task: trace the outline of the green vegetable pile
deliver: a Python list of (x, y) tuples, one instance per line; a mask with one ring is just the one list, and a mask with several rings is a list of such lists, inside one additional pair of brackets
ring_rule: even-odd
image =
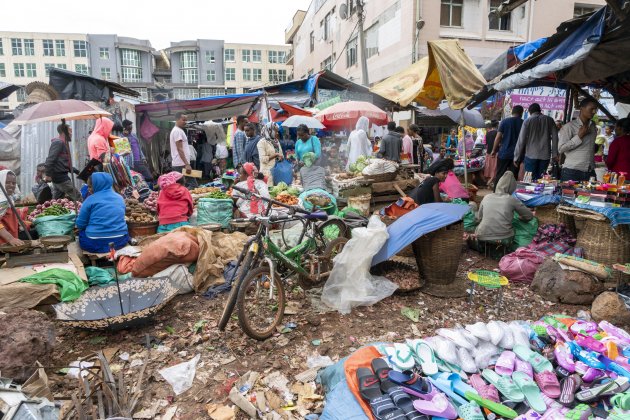
[(360, 155), (362, 156), (359, 156), (355, 163), (351, 164), (349, 167), (349, 171), (355, 173), (361, 173), (365, 167), (369, 166), (369, 160), (366, 156)]
[(270, 195), (275, 198), (278, 195), (283, 192), (285, 192), (293, 196), (299, 196), (299, 191), (297, 188), (290, 186), (283, 182), (280, 182), (275, 186), (270, 189)]
[(69, 210), (61, 205), (55, 204), (51, 206), (46, 208), (38, 215), (35, 217), (37, 218), (45, 216), (58, 216), (65, 215), (70, 213), (70, 210)]
[(203, 199), (204, 198), (221, 199), (227, 199), (231, 198), (230, 195), (229, 195), (219, 190), (208, 193), (209, 194), (204, 195)]

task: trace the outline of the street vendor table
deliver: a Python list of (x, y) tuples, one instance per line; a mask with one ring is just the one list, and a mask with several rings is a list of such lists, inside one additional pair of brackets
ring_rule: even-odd
[(514, 193), (513, 196), (518, 199), (524, 204), (528, 207), (538, 207), (548, 205), (558, 205), (561, 201), (561, 196), (557, 195), (547, 194), (548, 195), (538, 194)]
[[(467, 160), (468, 165), (467, 166), (467, 173), (473, 173), (478, 172), (483, 170), (485, 166), (485, 156), (481, 156), (479, 157)], [(463, 160), (457, 160), (454, 167), (453, 171), (456, 175), (460, 176), (464, 176), (464, 169)]]
[(568, 200), (564, 199), (563, 202), (575, 207), (586, 210), (588, 210), (599, 213), (603, 215), (610, 220), (610, 223), (613, 228), (619, 225), (630, 225), (630, 208), (622, 207), (605, 207), (595, 206), (587, 204), (579, 203), (574, 200)]

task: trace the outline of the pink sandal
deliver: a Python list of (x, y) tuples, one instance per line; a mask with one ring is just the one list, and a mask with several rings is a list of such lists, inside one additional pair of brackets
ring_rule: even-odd
[(562, 367), (571, 373), (575, 373), (576, 367), (575, 362), (573, 356), (565, 344), (558, 343), (554, 350), (554, 354), (558, 365)]
[(486, 383), (483, 379), (480, 374), (475, 374), (470, 376), (469, 381), (470, 385), (477, 391), (482, 398), (495, 402), (500, 403), (498, 391), (493, 385)]
[(561, 390), (560, 385), (556, 376), (554, 373), (546, 371), (540, 373), (536, 373), (534, 376), (536, 382), (543, 394), (555, 399), (561, 395)]
[(507, 376), (511, 376), (514, 371), (516, 355), (511, 351), (505, 350), (500, 356), (495, 364), (494, 371), (500, 375)]
[(525, 373), (526, 374), (531, 378), (533, 379), (533, 369), (530, 363), (526, 362), (517, 358), (515, 361), (515, 367), (514, 371), (519, 372)]

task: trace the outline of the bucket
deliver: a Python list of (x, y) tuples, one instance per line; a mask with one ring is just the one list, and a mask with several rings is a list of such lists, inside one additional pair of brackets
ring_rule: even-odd
[(356, 208), (362, 216), (369, 217), (370, 213), (371, 201), (371, 194), (366, 194), (350, 197), (348, 197), (348, 207)]
[(156, 234), (158, 226), (158, 221), (154, 222), (146, 223), (127, 222), (129, 236), (133, 238), (143, 237), (150, 236)]

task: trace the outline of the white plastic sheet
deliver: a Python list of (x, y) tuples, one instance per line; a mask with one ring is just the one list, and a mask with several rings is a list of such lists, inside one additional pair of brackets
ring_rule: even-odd
[(334, 264), (331, 274), (323, 289), (322, 296), (322, 302), (328, 306), (344, 314), (350, 313), (352, 308), (359, 306), (367, 306), (372, 305), (394, 293), (398, 286), (381, 276), (374, 276), (369, 273), (372, 259), (381, 248), (388, 238), (387, 228), (378, 216), (374, 215), (370, 219), (367, 227), (353, 229), (352, 238), (345, 246), (342, 252), (335, 257)]

